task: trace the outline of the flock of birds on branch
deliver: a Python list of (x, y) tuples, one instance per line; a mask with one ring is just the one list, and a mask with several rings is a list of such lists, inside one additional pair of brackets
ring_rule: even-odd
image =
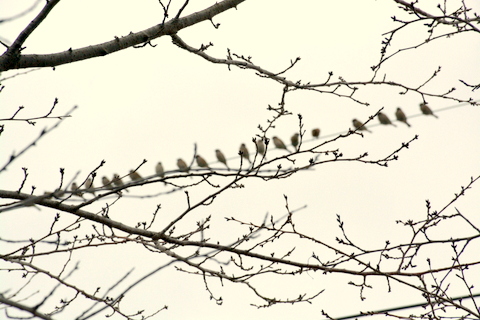
[[(125, 186), (121, 178), (118, 174), (114, 174), (112, 180), (105, 176), (101, 178), (102, 187), (107, 189), (120, 188)], [(75, 194), (82, 196), (83, 192), (79, 191), (82, 189), (86, 192), (95, 193), (95, 188), (93, 185), (93, 180), (90, 176), (84, 183), (83, 187), (84, 188), (80, 188), (74, 181), (71, 186), (71, 191)], [(254, 139), (257, 153), (262, 156), (265, 154), (265, 145), (263, 139)], [(239, 149), (239, 155), (244, 159), (251, 163), (250, 154), (245, 144), (243, 142)], [(195, 158), (197, 166), (202, 169), (211, 169), (205, 159), (201, 155), (196, 155)], [(397, 120), (406, 124), (407, 126), (411, 126), (407, 121), (407, 117), (401, 108), (397, 108), (395, 115)], [(219, 149), (215, 149), (215, 154), (218, 161), (226, 166), (227, 170), (231, 170), (228, 166), (226, 157)], [(278, 137), (274, 136), (272, 140), (276, 149), (283, 149), (290, 152), (284, 142)], [(190, 168), (184, 160), (180, 158), (177, 162), (178, 171), (181, 172), (189, 173)], [(137, 171), (131, 170), (128, 175), (132, 183), (145, 180)], [(380, 123), (384, 125), (392, 125), (396, 127), (384, 113), (379, 112), (377, 116)], [(372, 132), (360, 121), (353, 118), (353, 124), (356, 130), (361, 131), (365, 131)], [(158, 162), (155, 168), (155, 176), (163, 178), (165, 175), (165, 171), (161, 162)], [(420, 108), (421, 112), (426, 115), (431, 115), (438, 118), (425, 103), (421, 103)], [(293, 146), (296, 151), (299, 144), (299, 133), (296, 133), (290, 137), (292, 147)], [(318, 139), (320, 135), (320, 129), (316, 128), (311, 131), (312, 137)]]

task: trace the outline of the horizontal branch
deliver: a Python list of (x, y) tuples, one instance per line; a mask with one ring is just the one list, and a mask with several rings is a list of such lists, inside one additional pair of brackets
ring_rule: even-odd
[[(371, 276), (375, 275), (384, 276), (398, 276), (417, 277), (420, 275), (444, 271), (447, 269), (430, 270), (415, 272), (404, 272), (398, 271), (386, 272), (378, 270), (370, 266), (373, 271), (361, 271), (338, 268), (325, 267), (320, 265), (293, 261), (255, 253), (248, 250), (243, 250), (227, 246), (200, 241), (180, 240), (174, 237), (169, 236), (162, 232), (156, 232), (128, 226), (122, 223), (97, 214), (82, 210), (77, 209), (75, 205), (64, 204), (58, 201), (47, 199), (42, 196), (32, 196), (27, 194), (10, 191), (0, 190), (0, 198), (6, 198), (31, 201), (36, 204), (70, 213), (83, 218), (100, 223), (104, 225), (127, 233), (133, 235), (143, 236), (155, 240), (162, 240), (168, 243), (184, 246), (191, 246), (209, 248), (259, 259), (266, 261), (313, 270), (320, 270), (330, 272), (366, 276)], [(459, 268), (470, 265), (468, 264), (455, 266), (449, 268)], [(7, 257), (3, 256), (3, 259), (9, 260)]]
[[(437, 16), (429, 13), (415, 6), (413, 2), (408, 2), (404, 0), (393, 0), (397, 3), (403, 6), (408, 10), (410, 10), (419, 16), (434, 20), (442, 24), (447, 25), (456, 25), (459, 23), (463, 23), (471, 27), (474, 32), (480, 32), (480, 29), (474, 26), (472, 22), (479, 22), (480, 20), (478, 16), (472, 19), (462, 19), (458, 16), (453, 14), (449, 15), (445, 15)], [(448, 19), (453, 20), (448, 22)]]

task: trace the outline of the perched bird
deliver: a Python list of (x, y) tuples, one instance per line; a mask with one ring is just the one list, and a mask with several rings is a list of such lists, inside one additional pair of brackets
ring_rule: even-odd
[(93, 180), (91, 178), (87, 178), (87, 180), (85, 182), (85, 188), (88, 189), (92, 189), (94, 188), (93, 184)]
[(215, 152), (217, 160), (225, 165), (229, 171), (229, 168), (227, 164), (226, 159), (223, 153), (218, 149), (216, 149)]
[(405, 113), (398, 107), (395, 114), (397, 120), (402, 122), (406, 124), (408, 127), (412, 127), (411, 126), (407, 121), (407, 119)]
[[(112, 184), (113, 185), (117, 187), (123, 187), (124, 185), (124, 184), (119, 175), (118, 174), (114, 174), (114, 175), (111, 182)], [(129, 192), (129, 190), (127, 189), (123, 189), (127, 192)]]
[(396, 127), (396, 125), (392, 123), (388, 117), (384, 113), (380, 112), (378, 114), (378, 120), (379, 120), (381, 124), (388, 125), (392, 125)]
[(299, 146), (299, 133), (296, 133), (291, 136), (291, 143), (292, 145), (295, 149), (296, 151), (298, 144)]
[(65, 191), (61, 189), (56, 189), (52, 194), (56, 199), (60, 199), (65, 195)]
[(248, 149), (247, 149), (245, 144), (243, 143), (242, 143), (239, 150), (241, 154), (241, 158), (242, 157), (247, 160), (248, 160), (249, 163), (251, 163)]
[(109, 188), (111, 188), (112, 187), (111, 182), (106, 176), (103, 176), (101, 181), (102, 181), (103, 186)]
[(438, 116), (436, 116), (428, 106), (426, 103), (420, 103), (420, 110), (421, 110), (423, 114), (427, 115), (431, 115), (435, 117), (436, 118), (438, 118)]
[(319, 128), (316, 128), (312, 129), (312, 137), (316, 138), (318, 139), (320, 135), (320, 130)]
[(282, 140), (275, 136), (274, 135), (273, 140), (275, 147), (279, 149), (283, 149), (289, 151), (286, 146), (283, 142)]
[(83, 197), (83, 193), (77, 190), (79, 189), (77, 183), (75, 182), (74, 181), (71, 185), (71, 189), (72, 193), (81, 197)]
[(164, 175), (164, 170), (163, 166), (161, 162), (158, 162), (156, 166), (155, 167), (155, 171), (157, 175), (163, 178), (165, 174)]
[(124, 184), (119, 175), (115, 173), (112, 179), (112, 183), (117, 187), (121, 187), (125, 185)]
[(258, 154), (263, 155), (265, 154), (265, 145), (263, 141), (263, 139), (257, 139), (256, 137), (255, 142)]
[(196, 161), (198, 166), (203, 168), (207, 168), (210, 169), (205, 159), (199, 155), (196, 155)]
[(131, 170), (130, 169), (129, 176), (132, 181), (137, 181), (142, 180), (141, 174), (140, 176), (139, 173), (135, 171)]
[(189, 170), (189, 169), (187, 165), (184, 160), (183, 160), (179, 158), (177, 161), (177, 165), (180, 171), (183, 172), (187, 172), (188, 174)]
[(89, 177), (85, 182), (85, 188), (87, 192), (91, 192), (89, 193), (95, 194), (94, 189), (95, 188), (93, 184), (93, 180)]
[(354, 126), (356, 129), (357, 130), (362, 131), (366, 131), (371, 132), (370, 130), (365, 127), (363, 123), (356, 119), (353, 119), (352, 121)]

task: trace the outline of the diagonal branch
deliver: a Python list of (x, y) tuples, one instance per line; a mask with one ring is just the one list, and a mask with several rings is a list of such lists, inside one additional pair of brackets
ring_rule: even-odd
[(174, 44), (183, 49), (190, 52), (198, 55), (208, 61), (217, 64), (233, 65), (241, 68), (245, 68), (255, 70), (261, 74), (288, 86), (294, 87), (298, 85), (288, 80), (285, 77), (281, 77), (274, 73), (264, 69), (250, 62), (230, 59), (220, 59), (212, 57), (208, 55), (201, 49), (197, 49), (190, 46), (186, 43), (176, 34), (172, 34), (171, 36)]
[(32, 315), (39, 318), (40, 319), (48, 320), (52, 320), (53, 318), (49, 316), (38, 311), (37, 308), (33, 307), (29, 307), (25, 305), (19, 303), (6, 298), (2, 295), (0, 293), (0, 303), (13, 307), (19, 310), (22, 310), (28, 312)]
[[(9, 50), (0, 57), (0, 72), (12, 69), (16, 69), (38, 67), (52, 67), (60, 65), (103, 56), (131, 47), (145, 43), (165, 35), (174, 34), (183, 29), (206, 20), (211, 20), (214, 16), (235, 7), (246, 0), (224, 0), (205, 9), (182, 18), (175, 18), (170, 20), (166, 23), (162, 23), (136, 33), (132, 33), (123, 37), (115, 37), (113, 40), (99, 44), (77, 49), (69, 49), (63, 52), (48, 54), (35, 54), (21, 55), (18, 50), (28, 36), (34, 29), (30, 30), (28, 27), (21, 33), (26, 35), (18, 38)], [(46, 18), (46, 13), (42, 19)], [(58, 0), (50, 2), (58, 2)]]
[(29, 24), (19, 35), (13, 43), (7, 50), (4, 55), (7, 61), (3, 62), (7, 67), (14, 65), (16, 61), (20, 57), (20, 53), (22, 49), (22, 46), (27, 39), (33, 32), (44, 20), (53, 8), (58, 4), (60, 0), (53, 0), (45, 2), (46, 4), (39, 14), (32, 20)]

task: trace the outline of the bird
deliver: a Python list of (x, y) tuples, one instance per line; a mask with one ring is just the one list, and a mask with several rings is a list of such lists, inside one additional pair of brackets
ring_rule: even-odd
[(111, 181), (105, 176), (103, 176), (101, 180), (104, 187), (109, 188), (111, 188)]
[(188, 174), (189, 170), (189, 169), (187, 165), (184, 160), (179, 158), (177, 161), (177, 165), (180, 171), (183, 172), (187, 172)]
[(242, 158), (246, 159), (250, 163), (251, 163), (248, 149), (247, 149), (245, 144), (243, 142), (240, 147), (239, 152)]
[[(123, 187), (124, 185), (123, 181), (122, 180), (119, 175), (115, 173), (113, 176), (112, 181), (111, 180), (112, 185), (113, 185), (117, 187)], [(127, 189), (123, 189), (127, 192), (129, 192), (129, 190)]]
[(311, 134), (312, 132), (312, 137), (316, 138), (318, 139), (320, 135), (320, 129), (318, 128), (314, 128), (313, 130), (312, 128)]
[(265, 153), (265, 145), (263, 141), (263, 139), (259, 138), (261, 139), (255, 139), (255, 142), (258, 154), (264, 155)]
[(61, 189), (57, 189), (51, 194), (57, 199), (63, 199), (61, 198), (65, 195), (65, 191)]
[(85, 182), (85, 188), (87, 189), (94, 188), (93, 184), (93, 180), (91, 178), (87, 178), (87, 180)]
[(155, 169), (156, 175), (157, 175), (163, 178), (165, 176), (164, 171), (164, 170), (163, 166), (161, 162), (158, 162), (156, 166), (155, 165)]
[(426, 103), (420, 103), (420, 110), (421, 110), (423, 114), (427, 115), (431, 115), (435, 117), (436, 118), (438, 118), (438, 116), (434, 114), (433, 113), (431, 109), (430, 109)]
[(207, 163), (205, 159), (199, 155), (196, 155), (196, 161), (198, 166), (202, 168), (206, 168), (210, 169), (210, 168)]
[(299, 133), (296, 133), (291, 136), (291, 143), (294, 148), (297, 149), (297, 147), (299, 144)]
[(273, 140), (275, 147), (279, 149), (283, 149), (289, 151), (286, 146), (283, 142), (282, 140), (275, 136), (274, 135)]
[(77, 183), (75, 182), (74, 181), (71, 185), (71, 189), (72, 193), (81, 197), (83, 197), (83, 193), (77, 190), (79, 189)]
[(95, 194), (94, 189), (93, 180), (91, 178), (87, 178), (87, 180), (85, 182), (85, 187), (86, 191), (91, 193), (94, 194)]
[(401, 122), (405, 123), (408, 127), (412, 127), (411, 126), (407, 121), (407, 119), (405, 113), (400, 109), (402, 108), (398, 107), (395, 114), (396, 115), (396, 119)]
[(357, 129), (355, 130), (362, 131), (366, 131), (371, 132), (370, 130), (365, 127), (363, 123), (356, 119), (354, 119), (352, 120), (354, 127)]
[(222, 163), (227, 167), (227, 170), (229, 170), (229, 168), (227, 164), (226, 159), (223, 153), (218, 149), (216, 149), (215, 152), (217, 160)]
[(133, 181), (137, 181), (142, 180), (141, 174), (140, 176), (139, 173), (133, 170), (130, 170), (129, 175), (130, 179)]
[(122, 187), (124, 185), (123, 182), (118, 174), (114, 173), (116, 174), (113, 175), (112, 182), (116, 187)]
[(378, 115), (378, 120), (379, 120), (381, 124), (386, 125), (392, 125), (396, 127), (396, 125), (392, 123), (388, 117), (388, 116), (381, 112), (379, 112)]

